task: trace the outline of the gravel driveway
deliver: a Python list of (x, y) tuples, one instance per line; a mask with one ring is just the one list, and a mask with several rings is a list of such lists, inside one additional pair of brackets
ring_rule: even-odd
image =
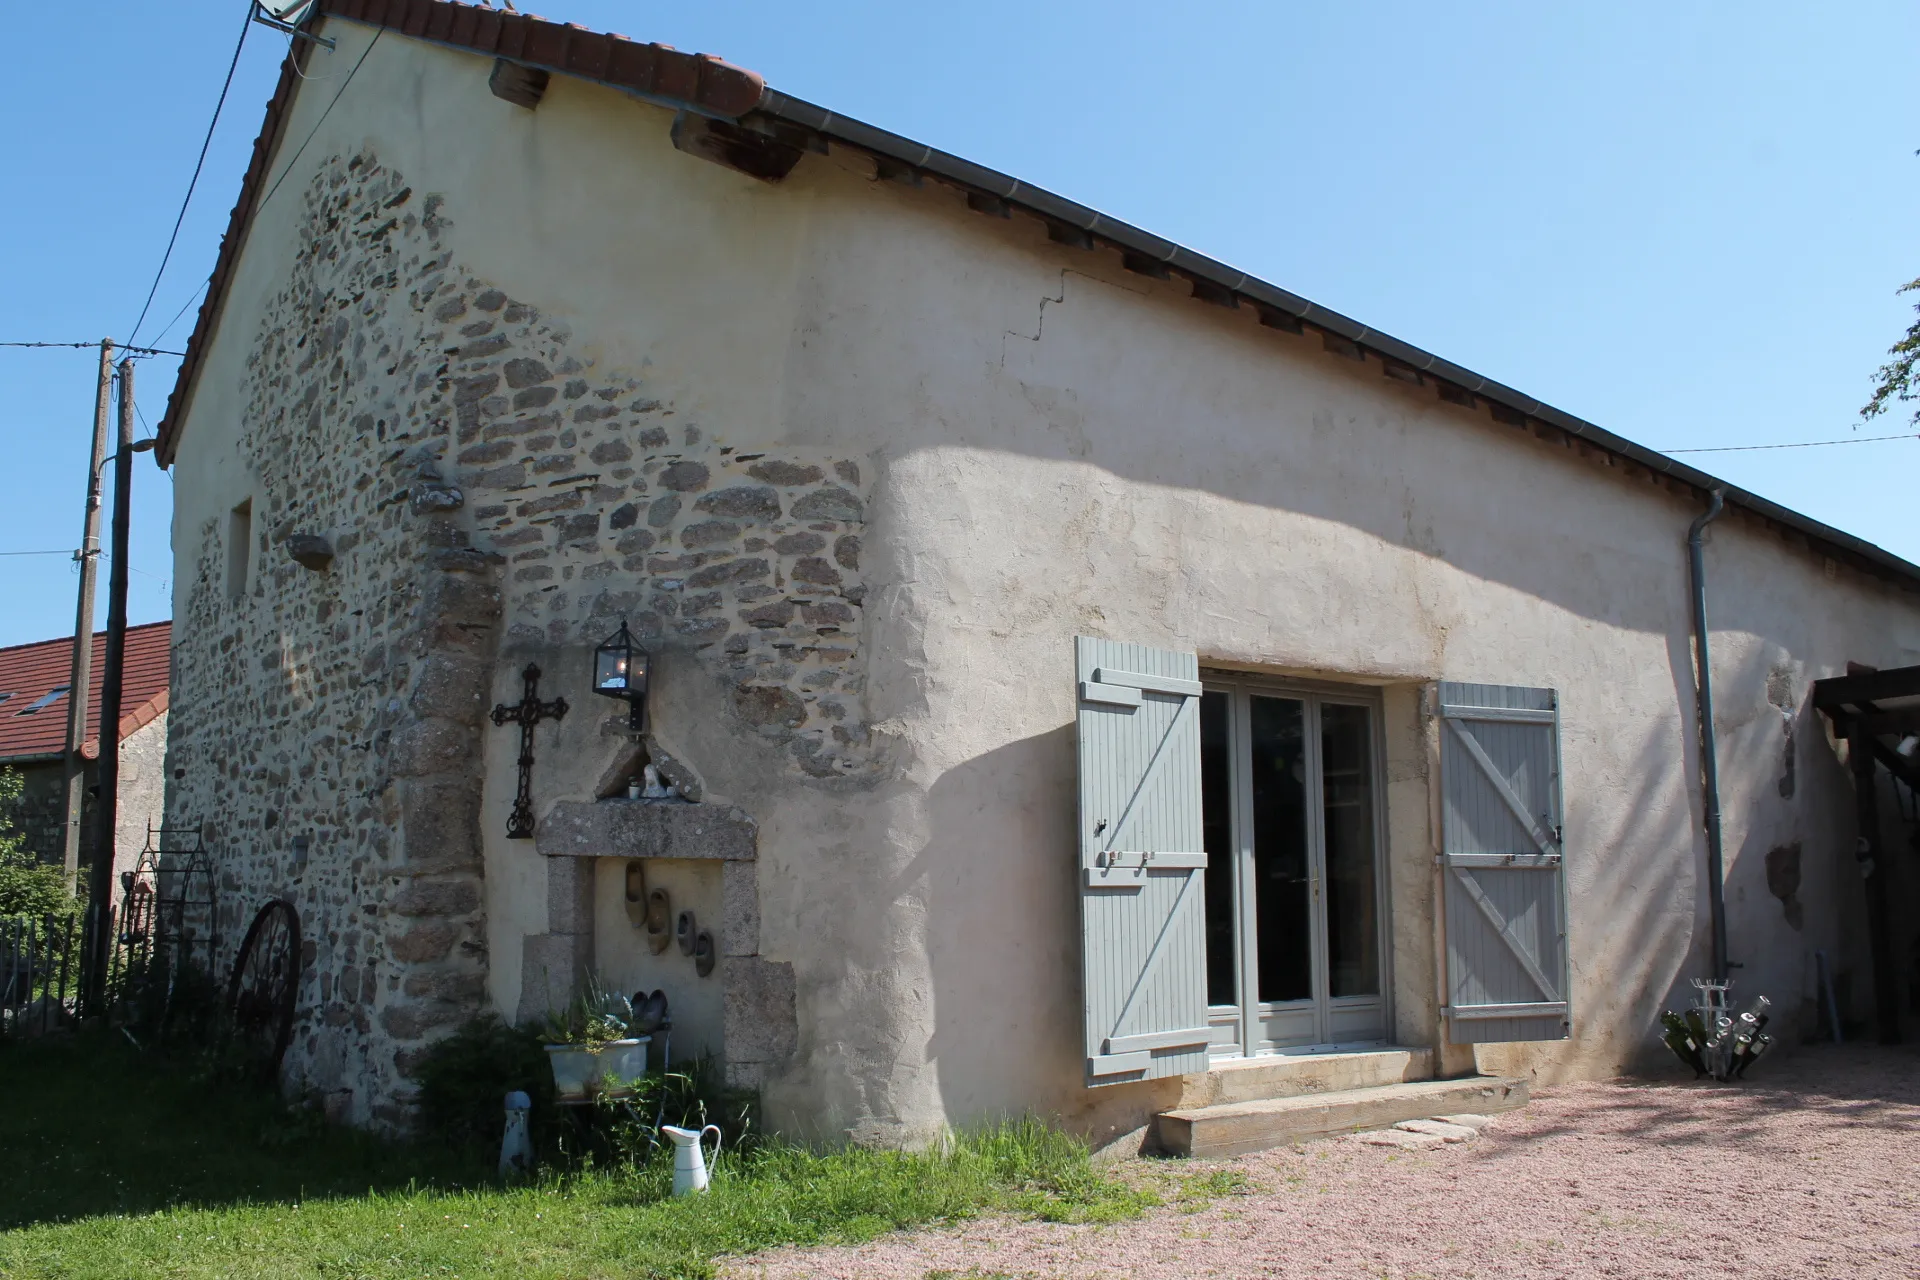
[(1144, 1219), (1115, 1226), (1077, 1227), (998, 1219), (890, 1236), (860, 1247), (788, 1250), (735, 1263), (735, 1280), (799, 1277), (885, 1278), (1306, 1276), (1453, 1280), (1458, 1277), (1920, 1277), (1920, 1053), (1907, 1049), (1819, 1046), (1759, 1066), (1746, 1086), (1700, 1086), (1667, 1080), (1572, 1085), (1539, 1090), (1528, 1109), (1498, 1117), (1475, 1140), (1430, 1151), (1398, 1151), (1346, 1138), (1226, 1161), (1126, 1162), (1139, 1177), (1167, 1179), (1237, 1169), (1248, 1181), (1244, 1191), (1153, 1211)]

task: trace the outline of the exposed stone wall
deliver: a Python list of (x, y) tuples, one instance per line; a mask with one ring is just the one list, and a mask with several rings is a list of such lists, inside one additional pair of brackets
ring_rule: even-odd
[(737, 711), (762, 734), (788, 743), (797, 769), (820, 778), (860, 773), (868, 763), (862, 676), (855, 665), (864, 592), (859, 573), (864, 504), (857, 461), (738, 453), (649, 394), (645, 382), (632, 376), (588, 377), (595, 371), (567, 353), (571, 334), (475, 280), (442, 287), (433, 310), (467, 340), (450, 352), (453, 463), (474, 507), (475, 542), (505, 559), (510, 638), (558, 645), (598, 639), (625, 618), (642, 642), (696, 648), (733, 683)]
[[(592, 645), (625, 619), (648, 646), (692, 651), (750, 731), (785, 745), (796, 776), (834, 779), (871, 772), (860, 663), (863, 476), (857, 459), (737, 450), (718, 426), (689, 421), (639, 372), (603, 368), (567, 325), (489, 285), (477, 266), (455, 262), (446, 208), (365, 154), (329, 158), (306, 189), (298, 264), (244, 340), (249, 344), (244, 457), (254, 543), (245, 591), (232, 593), (223, 512), (198, 528), (198, 562), (180, 566), (168, 820), (203, 827), (217, 866), (227, 955), (263, 901), (285, 895), (298, 906), (306, 939), (299, 1028), (285, 1068), (291, 1084), (326, 1094), (333, 1114), (394, 1128), (406, 1122), (407, 1071), (420, 1049), (484, 1004), (487, 959), (479, 814), (484, 704), (502, 645)], [(177, 464), (197, 465), (190, 417)]]
[[(21, 775), (23, 789), (12, 815), (7, 815), (10, 827), (25, 837), (25, 845), (42, 863), (57, 864), (63, 860), (64, 794), (64, 768), (59, 762), (9, 766)], [(92, 823), (95, 806), (90, 791), (95, 781), (94, 770), (90, 765), (85, 772), (85, 784), (90, 792), (83, 799), (81, 846), (83, 859), (90, 858), (92, 843)]]

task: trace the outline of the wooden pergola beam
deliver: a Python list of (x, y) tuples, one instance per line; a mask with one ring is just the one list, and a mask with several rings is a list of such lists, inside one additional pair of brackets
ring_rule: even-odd
[(1812, 688), (1813, 704), (1816, 709), (1829, 712), (1841, 710), (1850, 705), (1903, 697), (1920, 697), (1920, 666), (1854, 674), (1815, 681)]

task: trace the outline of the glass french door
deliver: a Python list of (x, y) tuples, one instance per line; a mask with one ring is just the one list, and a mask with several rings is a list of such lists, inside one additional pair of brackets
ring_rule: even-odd
[(1215, 1057), (1297, 1051), (1379, 1041), (1387, 1037), (1383, 944), (1381, 801), (1376, 704), (1362, 695), (1345, 696), (1248, 681), (1207, 680), (1201, 706), (1209, 1016)]

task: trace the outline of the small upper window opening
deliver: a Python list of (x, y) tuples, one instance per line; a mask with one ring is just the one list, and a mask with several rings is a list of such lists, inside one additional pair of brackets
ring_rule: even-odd
[(238, 601), (247, 593), (252, 538), (251, 503), (249, 499), (234, 507), (229, 514), (227, 534), (227, 586), (229, 597)]
[[(17, 715), (26, 715), (33, 714), (51, 705), (69, 692), (69, 686), (62, 685), (54, 688), (41, 697), (15, 713)], [(13, 695), (9, 694), (4, 696), (9, 698)]]

